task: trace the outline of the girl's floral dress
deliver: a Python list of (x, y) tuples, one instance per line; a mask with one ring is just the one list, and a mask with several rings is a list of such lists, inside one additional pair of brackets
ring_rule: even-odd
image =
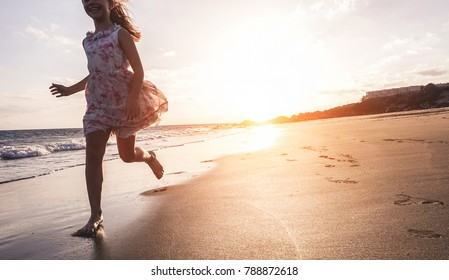
[(166, 98), (162, 92), (153, 84), (149, 81), (144, 81), (138, 100), (140, 115), (132, 120), (127, 120), (125, 111), (133, 73), (129, 68), (130, 64), (119, 45), (118, 34), (121, 27), (117, 24), (106, 30), (96, 33), (88, 32), (86, 37), (83, 42), (83, 46), (88, 60), (88, 69), (90, 74), (85, 91), (87, 104), (87, 110), (83, 119), (84, 129), (85, 135), (98, 130), (115, 132), (118, 137), (126, 138), (134, 134), (138, 131), (160, 121), (160, 115), (168, 110), (168, 103)]

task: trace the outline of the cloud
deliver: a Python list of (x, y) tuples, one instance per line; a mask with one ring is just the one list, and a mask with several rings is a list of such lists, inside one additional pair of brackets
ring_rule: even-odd
[(70, 46), (79, 44), (70, 38), (56, 34), (60, 28), (57, 24), (51, 23), (45, 27), (39, 28), (31, 25), (27, 25), (27, 26), (24, 30), (26, 34), (38, 40), (39, 41), (43, 41), (47, 42), (51, 44), (60, 45)]
[(158, 53), (164, 57), (173, 57), (177, 55), (177, 52), (173, 50), (166, 50), (163, 48), (159, 48)]
[(196, 81), (197, 71), (192, 67), (186, 67), (178, 69), (172, 69), (154, 68), (150, 70), (145, 71), (145, 78), (151, 81), (159, 88), (166, 93), (168, 93), (171, 95), (181, 95), (196, 85)]
[(411, 41), (411, 39), (409, 38), (394, 38), (394, 39), (389, 42), (388, 42), (382, 46), (382, 50), (391, 50), (397, 47), (401, 47), (406, 45), (410, 43)]
[(361, 92), (363, 92), (363, 89), (359, 88), (345, 88), (341, 89), (325, 90), (324, 90), (317, 92), (320, 94), (326, 95), (341, 96), (356, 95), (360, 95)]
[(435, 33), (424, 32), (420, 34), (413, 34), (409, 36), (395, 36), (381, 46), (383, 52), (379, 52), (375, 60), (371, 63), (361, 72), (360, 79), (364, 81), (376, 80), (378, 86), (383, 85), (394, 84), (398, 86), (405, 86), (417, 83), (421, 83), (422, 79), (417, 79), (417, 74), (420, 76), (441, 76), (447, 73), (438, 66), (441, 64), (439, 44), (442, 39)]
[(425, 76), (441, 76), (447, 73), (448, 71), (440, 69), (428, 69), (430, 70), (426, 70), (417, 72), (418, 75)]
[(364, 4), (367, 4), (371, 1), (367, 0), (334, 0), (332, 1), (322, 1), (313, 3), (310, 7), (310, 11), (319, 14), (323, 15), (326, 19), (331, 20), (348, 14), (354, 11)]
[(33, 36), (39, 40), (43, 40), (51, 38), (50, 37), (50, 36), (46, 34), (43, 30), (40, 30), (31, 26), (27, 26), (25, 29), (25, 32)]
[(397, 51), (403, 54), (415, 55), (423, 52), (432, 51), (436, 45), (441, 39), (437, 34), (428, 32), (422, 34), (410, 36), (406, 38), (402, 38), (396, 37), (392, 38), (389, 42), (386, 43), (380, 48), (384, 51)]
[(158, 80), (162, 82), (172, 83), (178, 81), (185, 81), (191, 79), (195, 71), (195, 69), (191, 67), (183, 67), (185, 68), (177, 69), (172, 69), (154, 68), (150, 69), (152, 70), (145, 71), (146, 76), (147, 76), (151, 79)]
[(163, 56), (168, 57), (172, 57), (176, 56), (177, 53), (174, 51), (167, 51), (163, 53)]

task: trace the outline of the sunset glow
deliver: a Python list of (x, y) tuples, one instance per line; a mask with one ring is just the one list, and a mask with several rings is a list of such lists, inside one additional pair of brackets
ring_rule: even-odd
[[(169, 110), (161, 124), (241, 122), (248, 119), (257, 121), (324, 109), (359, 101), (366, 92), (386, 88), (449, 82), (449, 67), (447, 42), (449, 37), (447, 16), (444, 7), (449, 7), (447, 1), (435, 0), (431, 5), (423, 1), (383, 1), (363, 0), (319, 1), (275, 0), (223, 1), (171, 1), (167, 2), (133, 0), (128, 4), (144, 37), (137, 45), (145, 70), (145, 78), (155, 83), (169, 98)], [(64, 100), (57, 100), (49, 94), (48, 87), (52, 82), (71, 85), (87, 75), (85, 54), (80, 44), (86, 32), (93, 29), (92, 20), (84, 13), (81, 3), (74, 1), (45, 0), (29, 2), (27, 10), (15, 2), (9, 2), (1, 12), (1, 27), (6, 44), (2, 45), (0, 72), (0, 95), (4, 102), (0, 105), (1, 129), (56, 127), (81, 127), (85, 106), (84, 94), (79, 93)]]
[(248, 151), (257, 151), (269, 148), (275, 145), (277, 140), (281, 133), (281, 131), (279, 128), (269, 125), (262, 125), (264, 126), (259, 126), (252, 128), (249, 134), (249, 137), (246, 143), (247, 147), (243, 150)]

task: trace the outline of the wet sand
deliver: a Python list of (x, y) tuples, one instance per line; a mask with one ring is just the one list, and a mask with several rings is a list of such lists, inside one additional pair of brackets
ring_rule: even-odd
[[(105, 237), (95, 239), (72, 238), (68, 235), (85, 221), (87, 206), (81, 168), (75, 168), (39, 178), (2, 186), (0, 196), (8, 204), (1, 206), (1, 233), (0, 256), (4, 259), (180, 259), (187, 260), (230, 259), (234, 260), (255, 259), (347, 260), (351, 259), (443, 259), (449, 259), (449, 191), (449, 110), (432, 111), (323, 120), (263, 127), (230, 137), (160, 151), (159, 156), (167, 168), (167, 181), (160, 182), (148, 177), (147, 167), (138, 168), (115, 161), (105, 163), (104, 209), (105, 213)], [(182, 175), (184, 183), (169, 178)], [(204, 170), (211, 170), (200, 176)]]

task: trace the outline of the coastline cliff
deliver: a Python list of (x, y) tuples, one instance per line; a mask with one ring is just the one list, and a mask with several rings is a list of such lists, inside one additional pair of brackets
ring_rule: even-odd
[(360, 102), (348, 104), (321, 111), (301, 113), (290, 117), (282, 116), (260, 123), (249, 120), (244, 121), (239, 125), (244, 126), (262, 124), (273, 124), (304, 121), (320, 119), (367, 115), (417, 110), (421, 110), (435, 108), (449, 107), (449, 88), (439, 87), (434, 84), (429, 84), (422, 87), (420, 91), (413, 93), (400, 94), (389, 96), (370, 98), (363, 98)]

